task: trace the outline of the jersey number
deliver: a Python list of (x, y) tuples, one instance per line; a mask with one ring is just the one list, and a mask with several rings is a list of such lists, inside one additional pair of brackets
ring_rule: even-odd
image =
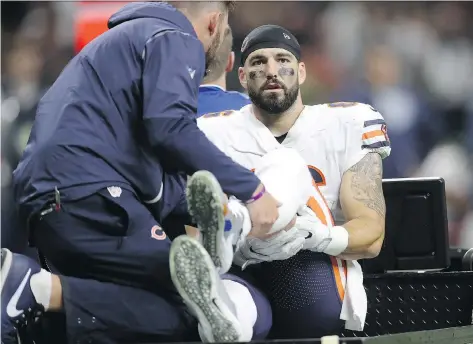
[[(319, 204), (322, 202), (318, 202), (312, 195), (308, 200), (307, 205), (317, 216), (323, 224), (328, 225), (334, 224), (330, 209), (326, 203), (325, 199), (319, 189), (319, 186), (326, 186), (326, 179), (322, 171), (314, 166), (308, 165), (309, 171), (312, 177), (313, 185), (316, 191), (320, 196), (321, 199), (324, 204)], [(325, 206), (328, 214), (324, 213), (323, 208)]]
[(326, 184), (326, 180), (324, 174), (317, 168), (313, 166), (309, 165), (308, 167), (313, 180), (316, 186), (325, 186)]

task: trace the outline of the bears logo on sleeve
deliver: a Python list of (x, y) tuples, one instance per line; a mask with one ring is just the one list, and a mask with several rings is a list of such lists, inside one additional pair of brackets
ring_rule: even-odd
[(384, 123), (381, 127), (381, 131), (384, 133), (385, 139), (389, 144), (390, 142), (389, 137), (387, 131), (387, 125), (385, 124)]

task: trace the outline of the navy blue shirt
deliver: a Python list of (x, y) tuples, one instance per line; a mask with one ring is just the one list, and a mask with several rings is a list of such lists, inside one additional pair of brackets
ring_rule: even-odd
[(176, 168), (190, 175), (199, 170), (208, 170), (216, 176), (225, 192), (242, 200), (249, 199), (259, 183), (258, 179), (249, 171), (234, 162), (214, 146), (197, 127), (195, 119), (198, 91), (205, 70), (205, 53), (192, 25), (182, 13), (166, 2), (129, 3), (110, 18), (108, 25), (110, 30), (93, 40), (72, 59), (39, 103), (36, 118), (26, 149), (13, 177), (16, 200), (25, 216), (40, 210), (56, 186), (65, 200), (73, 200), (87, 196), (106, 186), (115, 185), (131, 190), (143, 201), (153, 200), (160, 194), (165, 168), (162, 161), (171, 161)]
[(250, 103), (250, 98), (245, 94), (234, 91), (227, 91), (218, 86), (210, 85), (202, 85), (199, 89), (198, 105), (197, 112), (197, 117), (199, 117), (210, 113), (227, 111), (232, 110), (239, 110)]

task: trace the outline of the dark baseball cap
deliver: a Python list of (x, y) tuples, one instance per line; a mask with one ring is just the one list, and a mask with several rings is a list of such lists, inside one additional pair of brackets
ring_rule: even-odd
[(256, 28), (249, 33), (244, 40), (241, 49), (241, 57), (240, 61), (242, 66), (244, 65), (246, 60), (251, 53), (259, 49), (272, 48), (279, 48), (284, 49), (290, 52), (300, 61), (301, 55), (301, 48), (295, 36), (288, 30), (280, 26), (268, 24), (270, 25), (264, 25)]

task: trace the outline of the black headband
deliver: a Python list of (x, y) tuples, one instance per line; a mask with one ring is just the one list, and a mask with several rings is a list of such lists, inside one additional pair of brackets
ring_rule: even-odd
[(295, 36), (289, 31), (282, 27), (275, 25), (263, 25), (251, 31), (244, 40), (241, 49), (241, 65), (243, 66), (248, 56), (253, 52), (260, 49), (269, 48), (280, 48), (291, 52), (299, 61), (301, 57), (301, 48)]

